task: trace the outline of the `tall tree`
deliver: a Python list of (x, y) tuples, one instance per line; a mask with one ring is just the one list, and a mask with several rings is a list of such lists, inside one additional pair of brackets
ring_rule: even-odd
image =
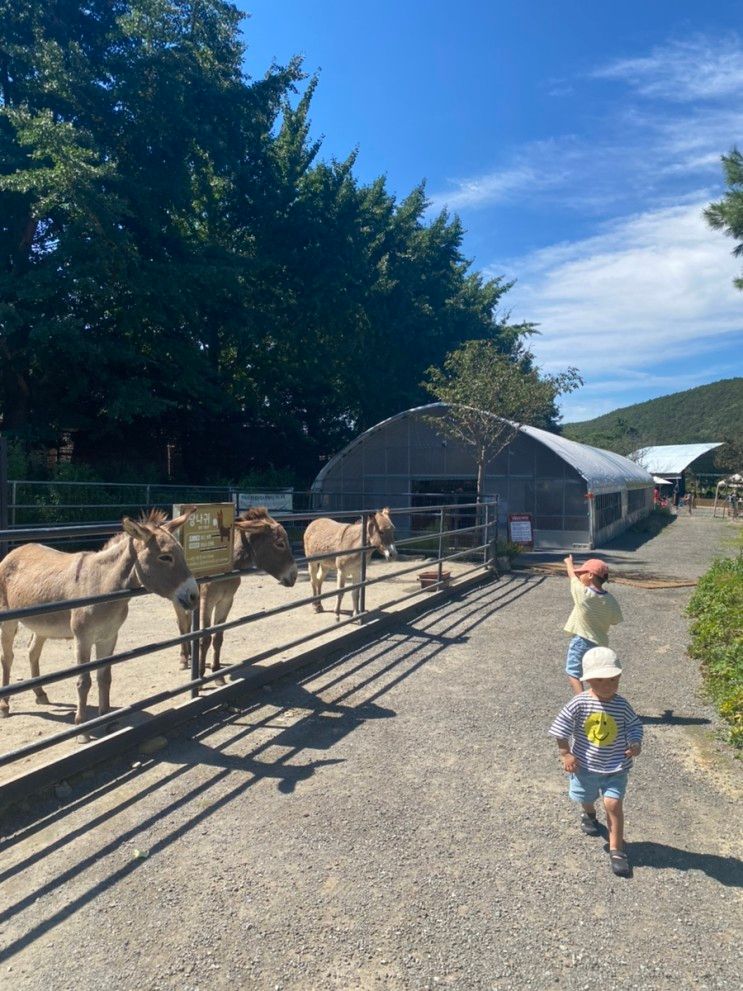
[[(733, 250), (733, 254), (737, 257), (743, 256), (743, 157), (736, 147), (728, 154), (721, 157), (727, 187), (727, 191), (722, 199), (706, 208), (704, 214), (710, 227), (721, 231), (738, 242)], [(743, 290), (743, 276), (733, 280), (736, 287)]]

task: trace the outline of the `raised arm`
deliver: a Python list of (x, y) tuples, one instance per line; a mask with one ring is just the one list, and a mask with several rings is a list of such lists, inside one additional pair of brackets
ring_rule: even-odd
[(567, 575), (570, 578), (576, 577), (575, 572), (573, 558), (572, 553), (563, 559), (566, 566)]

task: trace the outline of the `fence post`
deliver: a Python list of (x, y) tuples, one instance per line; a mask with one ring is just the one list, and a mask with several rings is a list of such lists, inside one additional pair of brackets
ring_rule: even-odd
[[(8, 491), (7, 438), (0, 436), (0, 529), (5, 530), (8, 528)], [(4, 557), (7, 552), (8, 546), (7, 540), (0, 542), (0, 560)]]
[(490, 516), (490, 504), (486, 503), (484, 506), (484, 525), (482, 533), (483, 538), (482, 542), (484, 546), (483, 551), (483, 566), (487, 567), (489, 559), (489, 551), (490, 547), (489, 542)]
[(145, 506), (150, 508), (151, 504), (151, 485), (147, 483), (145, 491)]
[[(363, 615), (365, 611), (366, 578), (367, 564), (367, 554), (365, 550), (361, 552), (360, 571), (360, 580), (361, 586), (358, 591), (358, 622), (363, 624)], [(361, 524), (361, 544), (363, 548), (367, 542), (367, 528), (368, 514), (362, 511)]]
[(445, 515), (445, 510), (442, 508), (439, 512), (439, 525), (438, 548), (437, 581), (442, 581), (443, 567), (442, 557), (443, 555), (443, 539)]
[[(192, 611), (191, 616), (191, 632), (193, 635), (189, 643), (190, 664), (192, 681), (201, 677), (201, 639), (198, 634), (200, 630), (200, 601)], [(191, 697), (194, 698), (198, 696), (200, 692), (199, 686), (191, 688)]]

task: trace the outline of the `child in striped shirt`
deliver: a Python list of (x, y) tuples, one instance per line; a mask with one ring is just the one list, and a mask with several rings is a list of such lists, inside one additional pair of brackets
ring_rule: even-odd
[(549, 734), (556, 738), (564, 769), (570, 774), (569, 796), (582, 805), (581, 828), (589, 836), (600, 836), (594, 804), (600, 793), (603, 797), (609, 833), (610, 865), (615, 875), (626, 877), (631, 874), (624, 842), (623, 800), (633, 759), (640, 754), (643, 735), (642, 724), (631, 706), (617, 691), (622, 670), (614, 651), (607, 647), (593, 647), (583, 655), (583, 677), (589, 686), (588, 690), (576, 695), (563, 707), (550, 728)]

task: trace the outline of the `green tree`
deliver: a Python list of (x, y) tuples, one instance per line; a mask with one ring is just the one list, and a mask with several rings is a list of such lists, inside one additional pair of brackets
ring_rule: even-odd
[(383, 177), (364, 185), (354, 176), (355, 152), (342, 161), (320, 161), (321, 143), (310, 137), (310, 108), (318, 80), (305, 81), (299, 59), (248, 78), (239, 11), (223, 0), (0, 0), (0, 413), (3, 429), (30, 446), (55, 446), (61, 433), (73, 433), (76, 459), (96, 464), (151, 466), (170, 445), (180, 450), (184, 476), (195, 480), (242, 475), (258, 468), (291, 468), (304, 480), (356, 431), (421, 400), (424, 370), (469, 339), (488, 338), (509, 354), (516, 342), (494, 316), (508, 283), (474, 274), (462, 253), (462, 225), (445, 214), (429, 221), (423, 185), (398, 201), (387, 191)]
[[(495, 341), (468, 341), (461, 347), (447, 355), (442, 368), (429, 367), (424, 387), (431, 395), (449, 407), (445, 416), (433, 421), (437, 429), (473, 449), (477, 465), (477, 484), (478, 500), (482, 494), (485, 466), (514, 439), (523, 424), (545, 427), (553, 425), (557, 415), (555, 402), (558, 396), (573, 391), (583, 383), (578, 371), (573, 367), (557, 375), (541, 375), (533, 363), (533, 354), (522, 347), (514, 354), (503, 354)], [(515, 329), (520, 338), (534, 330), (528, 324)]]
[[(722, 200), (711, 204), (704, 212), (707, 222), (713, 229), (720, 230), (738, 242), (733, 250), (733, 254), (737, 257), (743, 256), (743, 157), (736, 147), (728, 154), (721, 157), (726, 184), (728, 188)], [(737, 278), (733, 281), (737, 288), (743, 289), (743, 278)]]

